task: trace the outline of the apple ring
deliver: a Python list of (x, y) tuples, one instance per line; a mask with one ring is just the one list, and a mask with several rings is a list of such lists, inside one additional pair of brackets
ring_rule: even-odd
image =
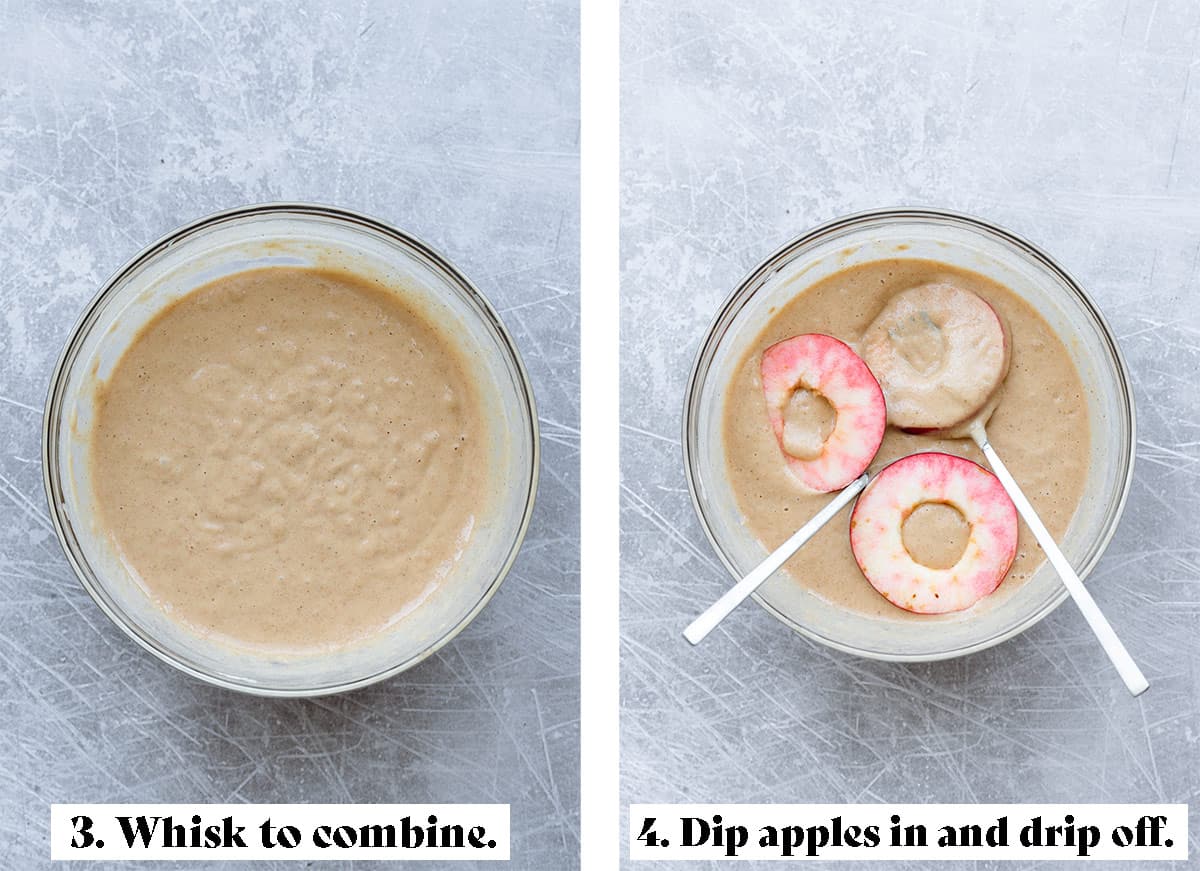
[[(887, 423), (887, 413), (882, 390), (864, 361), (846, 344), (830, 336), (819, 334), (804, 334), (785, 339), (763, 352), (760, 364), (761, 379), (771, 426), (791, 472), (803, 487), (814, 492), (828, 492), (841, 489), (863, 473), (878, 451)], [(817, 447), (813, 457), (798, 457), (788, 452), (788, 442), (785, 436), (785, 411), (794, 394), (803, 388), (824, 397), (836, 414), (832, 430)]]
[[(939, 452), (913, 454), (884, 467), (859, 498), (850, 519), (850, 544), (858, 565), (871, 585), (894, 605), (914, 613), (937, 614), (965, 610), (996, 590), (1011, 566), (1017, 551), (1018, 527), (1016, 509), (997, 477), (971, 460)], [(957, 509), (970, 526), (968, 541), (957, 563), (941, 570), (918, 563), (905, 547), (902, 532), (904, 521), (920, 504), (944, 503)]]
[(956, 428), (996, 401), (1010, 364), (1010, 342), (1003, 322), (993, 307), (975, 293), (947, 283), (932, 283), (909, 288), (892, 297), (864, 333), (861, 344), (862, 355), (883, 389), (887, 401), (888, 422), (899, 429), (919, 433)]

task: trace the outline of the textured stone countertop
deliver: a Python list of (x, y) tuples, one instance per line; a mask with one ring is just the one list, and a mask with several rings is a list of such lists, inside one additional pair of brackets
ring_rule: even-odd
[[(322, 2), (103, 4), (17, 0), (0, 8), (0, 365), (0, 867), (28, 869), (47, 865), (50, 802), (506, 802), (512, 804), (512, 850), (523, 868), (573, 868), (578, 864), (578, 266), (578, 9), (571, 2)], [(442, 250), (491, 298), (516, 339), (534, 381), (542, 427), (543, 468), (537, 510), (520, 559), (495, 599), (457, 639), (420, 667), (367, 690), (310, 701), (262, 700), (212, 688), (187, 678), (143, 652), (100, 612), (73, 576), (49, 525), (39, 456), (41, 411), (52, 367), (79, 312), (107, 276), (143, 246), (180, 224), (233, 205), (272, 200), (307, 200), (341, 205), (386, 219)]]
[[(1200, 392), (1200, 6), (1184, 3), (896, 3), (834, 0), (796, 4), (703, 1), (687, 4), (626, 3), (623, 9), (623, 743), (623, 801), (828, 802), (1190, 802), (1193, 853), (1200, 824)], [(1069, 603), (1014, 640), (965, 659), (903, 666), (863, 660), (807, 642), (752, 603), (737, 610), (704, 644), (693, 650), (679, 634), (688, 621), (732, 583), (701, 531), (686, 489), (679, 443), (682, 396), (693, 358), (715, 310), (748, 270), (783, 243), (819, 222), (854, 211), (892, 205), (940, 206), (979, 215), (1026, 235), (1058, 258), (1099, 303), (1131, 366), (1139, 418), (1136, 475), (1122, 524), (1088, 585), (1152, 683), (1149, 693), (1131, 700), (1075, 608)]]

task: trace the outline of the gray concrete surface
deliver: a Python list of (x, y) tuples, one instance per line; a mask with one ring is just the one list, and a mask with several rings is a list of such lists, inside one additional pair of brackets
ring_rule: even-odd
[[(1200, 349), (1200, 7), (1193, 3), (927, 2), (704, 0), (695, 3), (623, 4), (623, 434), (622, 761), (624, 802), (1192, 802), (1192, 851), (1200, 828), (1200, 554), (1196, 518), (1200, 510), (1200, 401), (1195, 388)], [(1070, 604), (1012, 642), (959, 661), (910, 666), (864, 661), (806, 642), (753, 604), (739, 609), (703, 646), (692, 650), (679, 634), (689, 619), (731, 583), (702, 534), (687, 493), (678, 440), (682, 398), (691, 362), (715, 309), (748, 270), (782, 243), (822, 220), (887, 205), (931, 205), (974, 213), (1023, 233), (1058, 257), (1097, 300), (1117, 333), (1133, 372), (1140, 422), (1136, 479), (1119, 533), (1089, 584), (1153, 685), (1141, 699), (1132, 701)]]
[[(0, 534), (0, 867), (28, 869), (47, 865), (50, 802), (511, 802), (514, 867), (561, 870), (578, 864), (578, 265), (578, 11), (575, 3), (412, 2), (106, 3), (12, 1), (0, 3)], [(514, 334), (533, 376), (543, 432), (543, 480), (533, 525), (518, 563), (494, 601), (456, 641), (408, 674), (360, 692), (312, 701), (262, 701), (197, 684), (146, 655), (105, 618), (73, 577), (48, 524), (39, 466), (41, 410), (52, 366), (80, 309), (111, 271), (151, 240), (186, 221), (235, 204), (283, 199), (328, 201), (387, 219), (441, 249), (489, 295)]]

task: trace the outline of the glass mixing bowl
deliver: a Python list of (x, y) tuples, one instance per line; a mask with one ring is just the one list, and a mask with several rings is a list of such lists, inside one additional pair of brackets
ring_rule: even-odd
[[(307, 204), (269, 204), (243, 207), (206, 217), (154, 242), (114, 274), (88, 306), (73, 330), (51, 380), (44, 419), (43, 472), (51, 516), (64, 550), (79, 579), (104, 612), (139, 644), (174, 667), (213, 684), (262, 695), (311, 697), (364, 686), (410, 668), (449, 641), (476, 616), (498, 588), (515, 559), (529, 522), (536, 492), (539, 456), (537, 418), (531, 386), (516, 346), (490, 303), (450, 262), (423, 243), (382, 222), (341, 209)], [(478, 379), (489, 432), (490, 502), (482, 508), (472, 545), (432, 596), (385, 631), (353, 646), (315, 653), (278, 655), (208, 640), (171, 621), (125, 567), (99, 523), (89, 476), (88, 446), (95, 413), (96, 391), (144, 326), (164, 308), (203, 284), (238, 271), (271, 266), (306, 266), (346, 270), (402, 291), (459, 343), (459, 350)]]
[[(1060, 546), (1083, 579), (1098, 562), (1118, 523), (1132, 479), (1135, 438), (1135, 409), (1127, 369), (1113, 334), (1094, 304), (1066, 271), (1041, 250), (1012, 233), (970, 216), (929, 209), (889, 209), (852, 215), (823, 224), (784, 246), (751, 272), (724, 303), (708, 331), (694, 365), (685, 400), (683, 443), (689, 488), (703, 528), (719, 557), (735, 578), (742, 577), (768, 554), (765, 548), (747, 528), (725, 472), (722, 426), (726, 388), (739, 361), (778, 307), (822, 279), (846, 267), (883, 258), (931, 259), (977, 271), (1003, 284), (1032, 305), (1054, 329), (1069, 350), (1085, 387), (1091, 429), (1090, 466), (1081, 503)], [(772, 614), (803, 635), (837, 649), (876, 659), (918, 661), (951, 658), (990, 647), (1035, 624), (1069, 596), (1051, 566), (1045, 563), (1016, 592), (993, 607), (968, 611), (932, 626), (923, 621), (884, 621), (844, 610), (810, 592), (786, 572), (778, 572), (755, 592), (755, 599)], [(845, 512), (832, 522), (847, 523)]]

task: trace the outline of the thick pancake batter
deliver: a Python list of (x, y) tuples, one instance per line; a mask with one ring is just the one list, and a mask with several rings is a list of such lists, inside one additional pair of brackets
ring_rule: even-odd
[(137, 337), (98, 394), (90, 467), (101, 521), (126, 564), (170, 616), (200, 633), (284, 651), (336, 647), (370, 636), (412, 610), (433, 592), (467, 547), (479, 512), (487, 501), (484, 448), (487, 434), (472, 373), (449, 340), (419, 311), (365, 279), (341, 272), (272, 267), (221, 278), (191, 293), (157, 316)]
[[(759, 370), (761, 353), (776, 342), (799, 333), (826, 333), (859, 348), (864, 332), (894, 294), (922, 285), (945, 281), (976, 294), (992, 305), (1006, 324), (1012, 341), (1010, 369), (1000, 390), (998, 405), (987, 426), (988, 436), (1054, 537), (1062, 538), (1081, 499), (1088, 470), (1089, 424), (1084, 388), (1065, 346), (1038, 312), (1006, 288), (977, 273), (929, 260), (895, 259), (872, 262), (845, 269), (803, 291), (777, 313), (743, 356), (726, 389), (723, 429), (728, 476), (749, 530), (772, 551), (829, 500), (829, 494), (806, 494), (789, 472), (767, 419)], [(871, 587), (857, 566), (850, 549), (845, 514), (829, 524), (786, 564), (790, 574), (814, 593), (841, 607), (885, 619), (925, 621), (956, 618), (912, 614), (891, 605)], [(963, 520), (955, 509), (940, 505), (915, 511), (904, 528), (904, 540), (912, 556), (930, 566), (952, 562), (962, 550)], [(918, 451), (935, 450), (966, 457), (986, 467), (986, 462), (971, 440), (909, 434), (889, 426), (871, 470), (876, 471), (894, 460)], [(1016, 559), (998, 593), (1010, 594), (1042, 564), (1044, 556), (1022, 521)], [(801, 415), (796, 428), (829, 425)]]

